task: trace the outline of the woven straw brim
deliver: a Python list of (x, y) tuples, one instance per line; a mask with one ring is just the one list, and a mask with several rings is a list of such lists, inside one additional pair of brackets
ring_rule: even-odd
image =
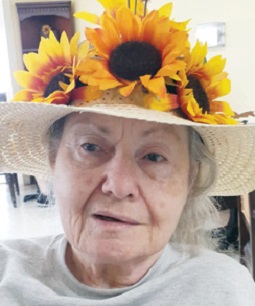
[(49, 139), (48, 132), (49, 128), (56, 120), (73, 112), (92, 112), (119, 117), (144, 120), (161, 123), (191, 126), (199, 133), (210, 150), (215, 157), (217, 164), (217, 179), (216, 183), (210, 191), (210, 195), (238, 195), (247, 193), (255, 189), (255, 126), (247, 126), (243, 125), (233, 126), (224, 126), (199, 124), (174, 116), (169, 113), (148, 110), (131, 105), (113, 104), (105, 104), (89, 105), (83, 108), (70, 106), (22, 102), (2, 102), (0, 105), (1, 116), (0, 121), (0, 144), (1, 148), (0, 163), (0, 172), (5, 173), (22, 173), (36, 176), (40, 175), (50, 180), (50, 169), (48, 159), (48, 145)]

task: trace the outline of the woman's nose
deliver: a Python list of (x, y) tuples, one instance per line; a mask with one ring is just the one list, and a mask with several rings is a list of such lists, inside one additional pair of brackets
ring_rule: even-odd
[(102, 192), (106, 194), (111, 195), (119, 199), (124, 199), (126, 198), (133, 199), (137, 198), (139, 194), (139, 190), (137, 178), (137, 166), (135, 161), (129, 158), (119, 157), (114, 157), (109, 163), (105, 173), (105, 177), (102, 186)]

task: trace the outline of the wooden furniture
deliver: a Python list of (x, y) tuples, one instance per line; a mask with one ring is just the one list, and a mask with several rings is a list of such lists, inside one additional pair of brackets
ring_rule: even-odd
[(6, 181), (8, 185), (11, 198), (12, 203), (15, 208), (17, 207), (16, 192), (18, 196), (20, 193), (19, 187), (18, 178), (16, 173), (5, 173), (4, 176), (5, 174)]
[(6, 93), (0, 93), (0, 102), (5, 102), (7, 100), (6, 97)]
[(230, 248), (237, 251), (239, 249), (238, 240), (238, 210), (237, 208), (239, 204), (240, 198), (241, 197), (231, 196), (224, 196), (226, 197), (221, 197), (217, 198), (216, 196), (217, 205), (217, 209), (220, 211), (228, 210), (229, 217), (228, 222), (225, 226), (219, 229), (217, 229), (216, 234), (218, 231), (219, 245), (219, 250), (223, 251), (223, 252), (229, 249)]
[(248, 267), (255, 281), (255, 191), (254, 191), (246, 195), (238, 196), (233, 196), (223, 197), (225, 204), (225, 209), (232, 209), (236, 206), (238, 213), (238, 236), (239, 244), (240, 262)]
[(42, 27), (45, 25), (49, 25), (57, 38), (59, 38), (62, 32), (66, 31), (68, 37), (71, 38), (73, 34), (73, 20), (71, 10), (71, 1), (47, 1), (45, 2), (34, 2), (16, 3), (19, 19), (22, 48), (22, 54), (30, 52), (37, 52), (40, 41), (42, 34)]
[(239, 211), (238, 216), (239, 216), (238, 220), (239, 226), (239, 245), (241, 258), (241, 262), (245, 264), (249, 269), (255, 281), (255, 190), (247, 195), (241, 196), (240, 199), (240, 205), (237, 206)]

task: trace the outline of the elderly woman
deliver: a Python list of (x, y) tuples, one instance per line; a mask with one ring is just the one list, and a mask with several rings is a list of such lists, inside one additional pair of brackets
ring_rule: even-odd
[[(65, 234), (59, 236), (2, 242), (0, 246), (0, 305), (158, 305), (255, 305), (255, 285), (247, 269), (232, 258), (214, 251), (204, 224), (215, 216), (215, 209), (208, 195), (237, 195), (255, 189), (255, 128), (237, 124), (227, 103), (215, 101), (216, 93), (228, 93), (229, 81), (223, 70), (225, 61), (218, 57), (205, 63), (206, 47), (198, 43), (192, 51), (188, 49), (186, 25), (169, 20), (167, 6), (147, 14), (146, 3), (138, 1), (133, 14), (134, 1), (128, 5), (107, 9), (100, 19), (101, 28), (87, 29), (86, 36), (94, 47), (90, 49), (87, 42), (78, 45), (77, 34), (69, 43), (64, 33), (59, 43), (51, 33), (49, 39), (42, 38), (38, 54), (29, 54), (24, 58), (28, 71), (16, 73), (16, 77), (24, 88), (13, 99), (21, 102), (1, 103), (1, 132), (0, 141), (2, 149), (0, 160), (1, 171), (11, 171), (41, 175), (51, 179)], [(122, 26), (124, 21), (131, 26), (127, 29)], [(79, 13), (81, 17), (92, 16), (87, 13)]]

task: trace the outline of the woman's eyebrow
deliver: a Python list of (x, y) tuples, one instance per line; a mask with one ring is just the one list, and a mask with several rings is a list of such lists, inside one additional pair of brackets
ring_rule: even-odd
[(149, 129), (142, 132), (142, 136), (146, 137), (151, 135), (152, 134), (158, 133), (158, 132), (162, 131), (162, 127), (153, 127)]
[(110, 135), (111, 133), (110, 129), (104, 126), (97, 124), (89, 122), (82, 122), (84, 123), (79, 123), (75, 124), (72, 128), (74, 131), (78, 130), (83, 131), (87, 129), (94, 132), (99, 132), (106, 135)]
[(156, 126), (142, 132), (142, 137), (148, 137), (153, 134), (156, 134), (162, 132), (165, 134), (167, 134), (168, 137), (170, 137), (172, 136), (178, 140), (180, 139), (180, 138), (178, 134), (175, 130), (176, 129), (170, 129), (164, 128), (161, 126)]
[(110, 129), (104, 126), (99, 125), (95, 124), (91, 124), (89, 125), (93, 128), (91, 129), (95, 129), (95, 130), (107, 135), (111, 134), (111, 133)]

